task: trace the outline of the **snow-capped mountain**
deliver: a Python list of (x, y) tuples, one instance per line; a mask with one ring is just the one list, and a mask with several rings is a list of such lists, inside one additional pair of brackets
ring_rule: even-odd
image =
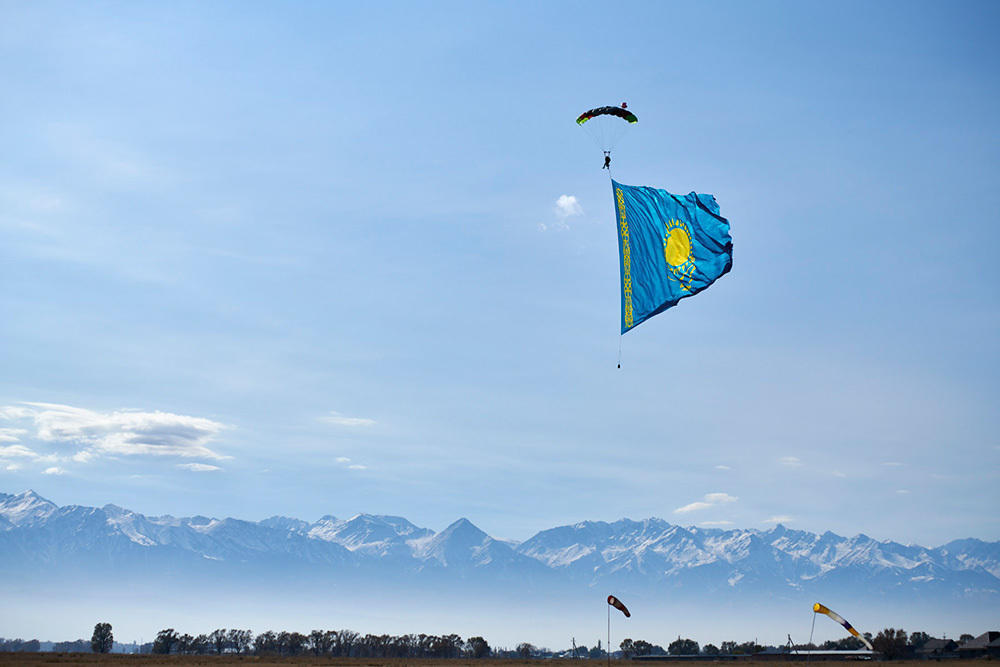
[(771, 531), (703, 529), (677, 526), (656, 518), (643, 521), (585, 522), (540, 532), (519, 546), (519, 551), (571, 576), (593, 584), (610, 579), (642, 581), (675, 589), (696, 587), (703, 592), (736, 589), (776, 592), (802, 590), (819, 592), (848, 586), (879, 594), (896, 593), (902, 589), (949, 590), (952, 595), (1000, 596), (1000, 579), (997, 575), (1000, 544), (971, 539), (956, 541), (935, 549), (876, 540), (861, 534), (847, 539), (829, 532), (819, 535), (778, 525)]
[(255, 522), (229, 518), (146, 516), (110, 504), (102, 508), (59, 506), (29, 491), (16, 495), (0, 494), (0, 575), (49, 577), (102, 568), (119, 573), (200, 572), (217, 577), (233, 571), (297, 573), (330, 581), (365, 577), (411, 582), (454, 580), (503, 587), (614, 588), (619, 591), (669, 591), (673, 593), (784, 596), (851, 590), (860, 595), (976, 600), (1000, 603), (1000, 543), (966, 538), (935, 548), (875, 540), (862, 534), (850, 537), (788, 529), (780, 525), (769, 531), (706, 529), (674, 525), (661, 519), (584, 522), (545, 530), (518, 545), (494, 539), (463, 517), (438, 533), (399, 517), (361, 514), (346, 520), (327, 515), (312, 523), (290, 517), (273, 517)]

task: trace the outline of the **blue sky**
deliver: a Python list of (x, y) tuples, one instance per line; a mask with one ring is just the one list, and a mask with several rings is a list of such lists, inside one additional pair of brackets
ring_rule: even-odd
[[(0, 399), (0, 491), (32, 489), (61, 504), (118, 504), (142, 512), (242, 517), (395, 514), (437, 530), (463, 515), (496, 537), (525, 539), (540, 529), (581, 520), (657, 517), (684, 524), (769, 528), (779, 521), (793, 527), (936, 545), (963, 536), (1000, 540), (999, 275), (992, 253), (1000, 208), (1000, 48), (994, 39), (1000, 13), (995, 3), (635, 3), (614, 10), (606, 3), (212, 3), (3, 3), (0, 24)], [(716, 285), (625, 335), (619, 371), (617, 246), (611, 195), (600, 152), (572, 121), (585, 108), (624, 101), (641, 119), (614, 150), (614, 176), (624, 183), (714, 194), (733, 227), (734, 269)]]

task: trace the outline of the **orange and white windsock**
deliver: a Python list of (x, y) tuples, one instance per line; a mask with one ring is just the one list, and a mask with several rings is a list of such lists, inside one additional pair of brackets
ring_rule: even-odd
[(622, 612), (626, 617), (630, 617), (631, 615), (629, 611), (625, 605), (618, 599), (614, 595), (609, 595), (607, 599), (608, 604), (614, 607)]
[(863, 642), (869, 650), (873, 650), (872, 644), (862, 635), (845, 619), (835, 612), (820, 603), (815, 603), (813, 606), (814, 613), (820, 613), (826, 615), (843, 626), (849, 633)]

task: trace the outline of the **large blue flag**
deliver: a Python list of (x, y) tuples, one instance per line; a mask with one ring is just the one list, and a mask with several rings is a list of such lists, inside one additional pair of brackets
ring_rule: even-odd
[(622, 294), (621, 329), (624, 333), (651, 317), (675, 305), (681, 299), (698, 293), (730, 270), (732, 265), (732, 245), (728, 221), (719, 215), (720, 209), (712, 195), (691, 193), (685, 196), (674, 195), (664, 190), (648, 187), (623, 185), (612, 180), (618, 224)]

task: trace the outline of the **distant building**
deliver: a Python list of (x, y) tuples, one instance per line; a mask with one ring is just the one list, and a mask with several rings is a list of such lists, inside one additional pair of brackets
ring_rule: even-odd
[(973, 658), (987, 656), (996, 657), (1000, 657), (1000, 631), (988, 631), (977, 637), (958, 646), (958, 652), (961, 658)]
[(955, 640), (940, 638), (932, 638), (927, 641), (918, 649), (915, 652), (917, 658), (926, 659), (956, 658), (959, 657), (958, 648), (958, 644)]

